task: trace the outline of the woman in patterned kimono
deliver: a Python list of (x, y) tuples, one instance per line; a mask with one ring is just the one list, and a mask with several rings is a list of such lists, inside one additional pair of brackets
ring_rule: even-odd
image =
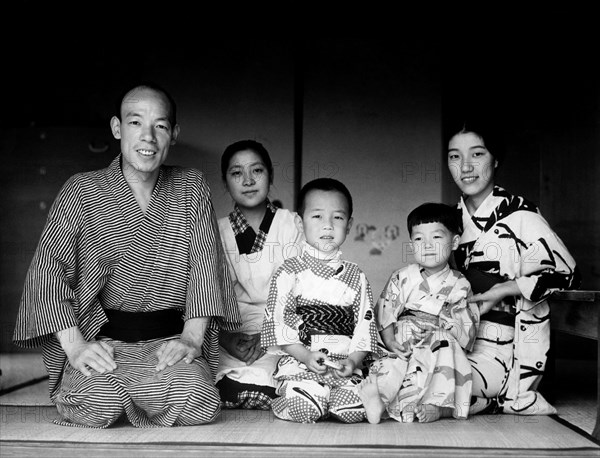
[(234, 210), (227, 216), (218, 221), (219, 229), (242, 318), (242, 327), (235, 333), (222, 332), (220, 336), (220, 359), (216, 382), (225, 408), (253, 408), (267, 410), (271, 408), (271, 401), (276, 395), (273, 377), (278, 357), (261, 352), (260, 339), (264, 311), (268, 295), (270, 278), (286, 257), (298, 254), (302, 235), (295, 223), (296, 213), (275, 206), (270, 202), (268, 195), (273, 179), (273, 166), (268, 152), (262, 144), (253, 140), (242, 140), (229, 145), (223, 153), (221, 160), (222, 179), (234, 202)]
[(120, 141), (121, 152), (106, 169), (73, 175), (63, 186), (53, 204), (26, 278), (14, 335), (15, 344), (27, 347), (42, 346), (43, 358), (49, 373), (50, 398), (62, 416), (58, 424), (102, 428), (110, 426), (124, 414), (135, 427), (156, 427), (203, 424), (214, 420), (220, 411), (220, 399), (214, 380), (218, 359), (218, 329), (235, 330), (239, 325), (239, 314), (220, 243), (208, 185), (202, 173), (196, 169), (162, 165), (179, 132), (174, 101), (163, 88), (146, 83), (127, 91), (121, 100), (119, 114), (111, 119), (112, 134)]
[(384, 415), (402, 422), (412, 422), (416, 418), (420, 422), (436, 421), (441, 417), (467, 418), (471, 395), (471, 368), (465, 352), (472, 348), (479, 320), (479, 310), (475, 304), (469, 304), (467, 300), (471, 293), (470, 284), (461, 273), (450, 268), (448, 261), (459, 242), (459, 222), (454, 208), (441, 203), (425, 203), (414, 209), (408, 216), (407, 223), (415, 262), (392, 273), (376, 305), (377, 324), (386, 351), (384, 356), (371, 364), (369, 376), (358, 386), (369, 423), (378, 423)]
[(513, 195), (495, 183), (495, 174), (502, 150), (495, 137), (475, 125), (466, 124), (453, 132), (448, 144), (448, 165), (453, 179), (463, 193), (457, 207), (462, 221), (461, 243), (455, 253), (455, 262), (470, 282), (475, 295), (471, 298), (480, 308), (481, 322), (473, 350), (469, 354), (473, 375), (473, 399), (470, 413), (486, 413), (499, 412), (524, 415), (551, 414), (557, 412), (536, 390), (544, 372), (550, 340), (550, 310), (546, 299), (554, 290), (579, 288), (580, 276), (574, 260), (561, 240), (541, 215), (539, 209), (525, 198)]

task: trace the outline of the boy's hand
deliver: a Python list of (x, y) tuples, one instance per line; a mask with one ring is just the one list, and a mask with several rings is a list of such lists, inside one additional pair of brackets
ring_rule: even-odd
[(331, 369), (331, 372), (335, 378), (347, 378), (351, 376), (356, 368), (355, 362), (351, 359), (346, 359), (337, 361), (336, 362), (342, 365), (342, 369)]
[(328, 357), (325, 354), (319, 351), (311, 351), (307, 356), (304, 361), (301, 361), (306, 365), (309, 370), (318, 374), (323, 375), (328, 371), (328, 367), (322, 362)]

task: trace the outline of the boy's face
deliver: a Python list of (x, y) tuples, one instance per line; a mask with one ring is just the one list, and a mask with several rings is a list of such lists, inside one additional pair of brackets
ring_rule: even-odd
[(349, 232), (352, 225), (352, 219), (348, 214), (348, 204), (344, 195), (337, 191), (310, 190), (306, 195), (304, 205), (304, 214), (301, 221), (301, 225), (300, 229), (304, 232), (305, 238), (308, 244), (321, 251), (328, 253), (332, 253), (338, 250), (345, 240), (346, 236)]
[(459, 236), (451, 233), (443, 223), (436, 222), (415, 225), (412, 229), (411, 244), (414, 254), (415, 261), (424, 268), (429, 275), (439, 272), (446, 266), (453, 250), (457, 248), (459, 241)]

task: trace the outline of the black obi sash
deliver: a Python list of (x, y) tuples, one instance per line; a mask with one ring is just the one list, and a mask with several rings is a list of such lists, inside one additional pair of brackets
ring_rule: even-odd
[(109, 321), (102, 326), (98, 335), (126, 342), (134, 342), (166, 337), (182, 333), (184, 327), (183, 314), (183, 310), (179, 309), (169, 309), (147, 312), (127, 312), (111, 309), (104, 309), (105, 313)]
[(306, 345), (310, 345), (310, 335), (343, 335), (352, 336), (354, 331), (354, 315), (352, 306), (340, 306), (324, 305), (305, 305), (296, 307), (296, 314), (302, 319), (303, 323), (299, 328), (300, 334), (300, 340)]

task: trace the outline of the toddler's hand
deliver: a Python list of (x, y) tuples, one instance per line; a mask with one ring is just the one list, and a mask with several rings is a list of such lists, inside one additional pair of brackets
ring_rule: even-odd
[(389, 351), (404, 359), (406, 359), (410, 356), (411, 352), (410, 349), (406, 348), (401, 344), (394, 340), (394, 341), (387, 343), (386, 344), (386, 348), (387, 347)]

